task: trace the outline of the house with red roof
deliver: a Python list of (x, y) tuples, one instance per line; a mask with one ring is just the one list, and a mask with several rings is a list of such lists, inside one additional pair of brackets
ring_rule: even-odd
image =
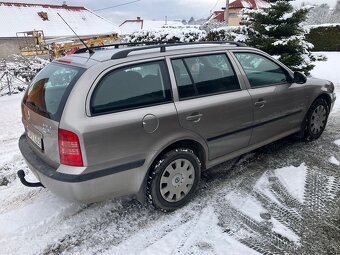
[(119, 27), (92, 11), (82, 6), (70, 6), (65, 4), (61, 5), (22, 3), (0, 2), (0, 20), (1, 24), (0, 33), (0, 58), (14, 53), (18, 53), (18, 42), (21, 37), (17, 38), (18, 32), (37, 31), (43, 31), (44, 37), (47, 39), (64, 38), (74, 37), (75, 35), (59, 16), (59, 13), (80, 37), (90, 37), (100, 35), (104, 35), (116, 33), (120, 33)]
[[(229, 4), (229, 17), (228, 24), (231, 26), (239, 26), (240, 24), (241, 19), (240, 14), (241, 10), (245, 8), (252, 9), (259, 9), (268, 8), (271, 6), (270, 5), (267, 1), (263, 0), (235, 0)], [(209, 21), (221, 22), (225, 22), (224, 17), (224, 10), (220, 10), (214, 12), (209, 19)]]

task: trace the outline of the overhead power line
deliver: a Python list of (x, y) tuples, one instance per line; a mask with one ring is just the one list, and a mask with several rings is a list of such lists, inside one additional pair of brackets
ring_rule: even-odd
[(116, 5), (112, 6), (99, 9), (93, 11), (100, 11), (109, 9), (118, 7), (122, 6), (127, 5), (141, 1), (142, 0), (136, 0), (132, 1)]
[(220, 1), (221, 0), (217, 0), (214, 6), (211, 10), (210, 12), (212, 12)]

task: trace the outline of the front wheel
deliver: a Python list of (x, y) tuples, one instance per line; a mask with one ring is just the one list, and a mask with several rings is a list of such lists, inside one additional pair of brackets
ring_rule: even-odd
[(192, 150), (184, 148), (178, 148), (163, 155), (153, 169), (148, 181), (147, 195), (152, 203), (155, 207), (164, 211), (173, 211), (185, 205), (192, 198), (200, 180), (201, 166), (200, 160), (198, 158)]
[(319, 98), (313, 103), (309, 110), (306, 118), (306, 122), (305, 139), (308, 140), (317, 139), (320, 137), (324, 130), (326, 126), (328, 118), (329, 112), (329, 108), (327, 102), (323, 99)]

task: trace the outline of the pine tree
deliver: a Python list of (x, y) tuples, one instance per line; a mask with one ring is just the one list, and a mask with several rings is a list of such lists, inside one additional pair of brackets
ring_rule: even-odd
[(246, 44), (260, 49), (275, 57), (294, 71), (301, 71), (307, 74), (315, 67), (312, 63), (317, 58), (311, 53), (311, 49), (315, 46), (305, 41), (305, 35), (307, 31), (303, 28), (302, 24), (307, 18), (309, 10), (308, 8), (304, 7), (295, 10), (291, 4), (291, 0), (270, 0), (271, 4), (271, 7), (267, 9), (249, 10), (243, 10), (243, 23), (249, 26), (249, 38)]

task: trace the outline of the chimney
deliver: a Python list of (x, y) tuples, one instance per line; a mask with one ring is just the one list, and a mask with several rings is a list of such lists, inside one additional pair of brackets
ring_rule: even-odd
[(62, 7), (63, 6), (67, 6), (66, 1), (63, 1)]
[(137, 17), (137, 20), (141, 20), (141, 17)]

